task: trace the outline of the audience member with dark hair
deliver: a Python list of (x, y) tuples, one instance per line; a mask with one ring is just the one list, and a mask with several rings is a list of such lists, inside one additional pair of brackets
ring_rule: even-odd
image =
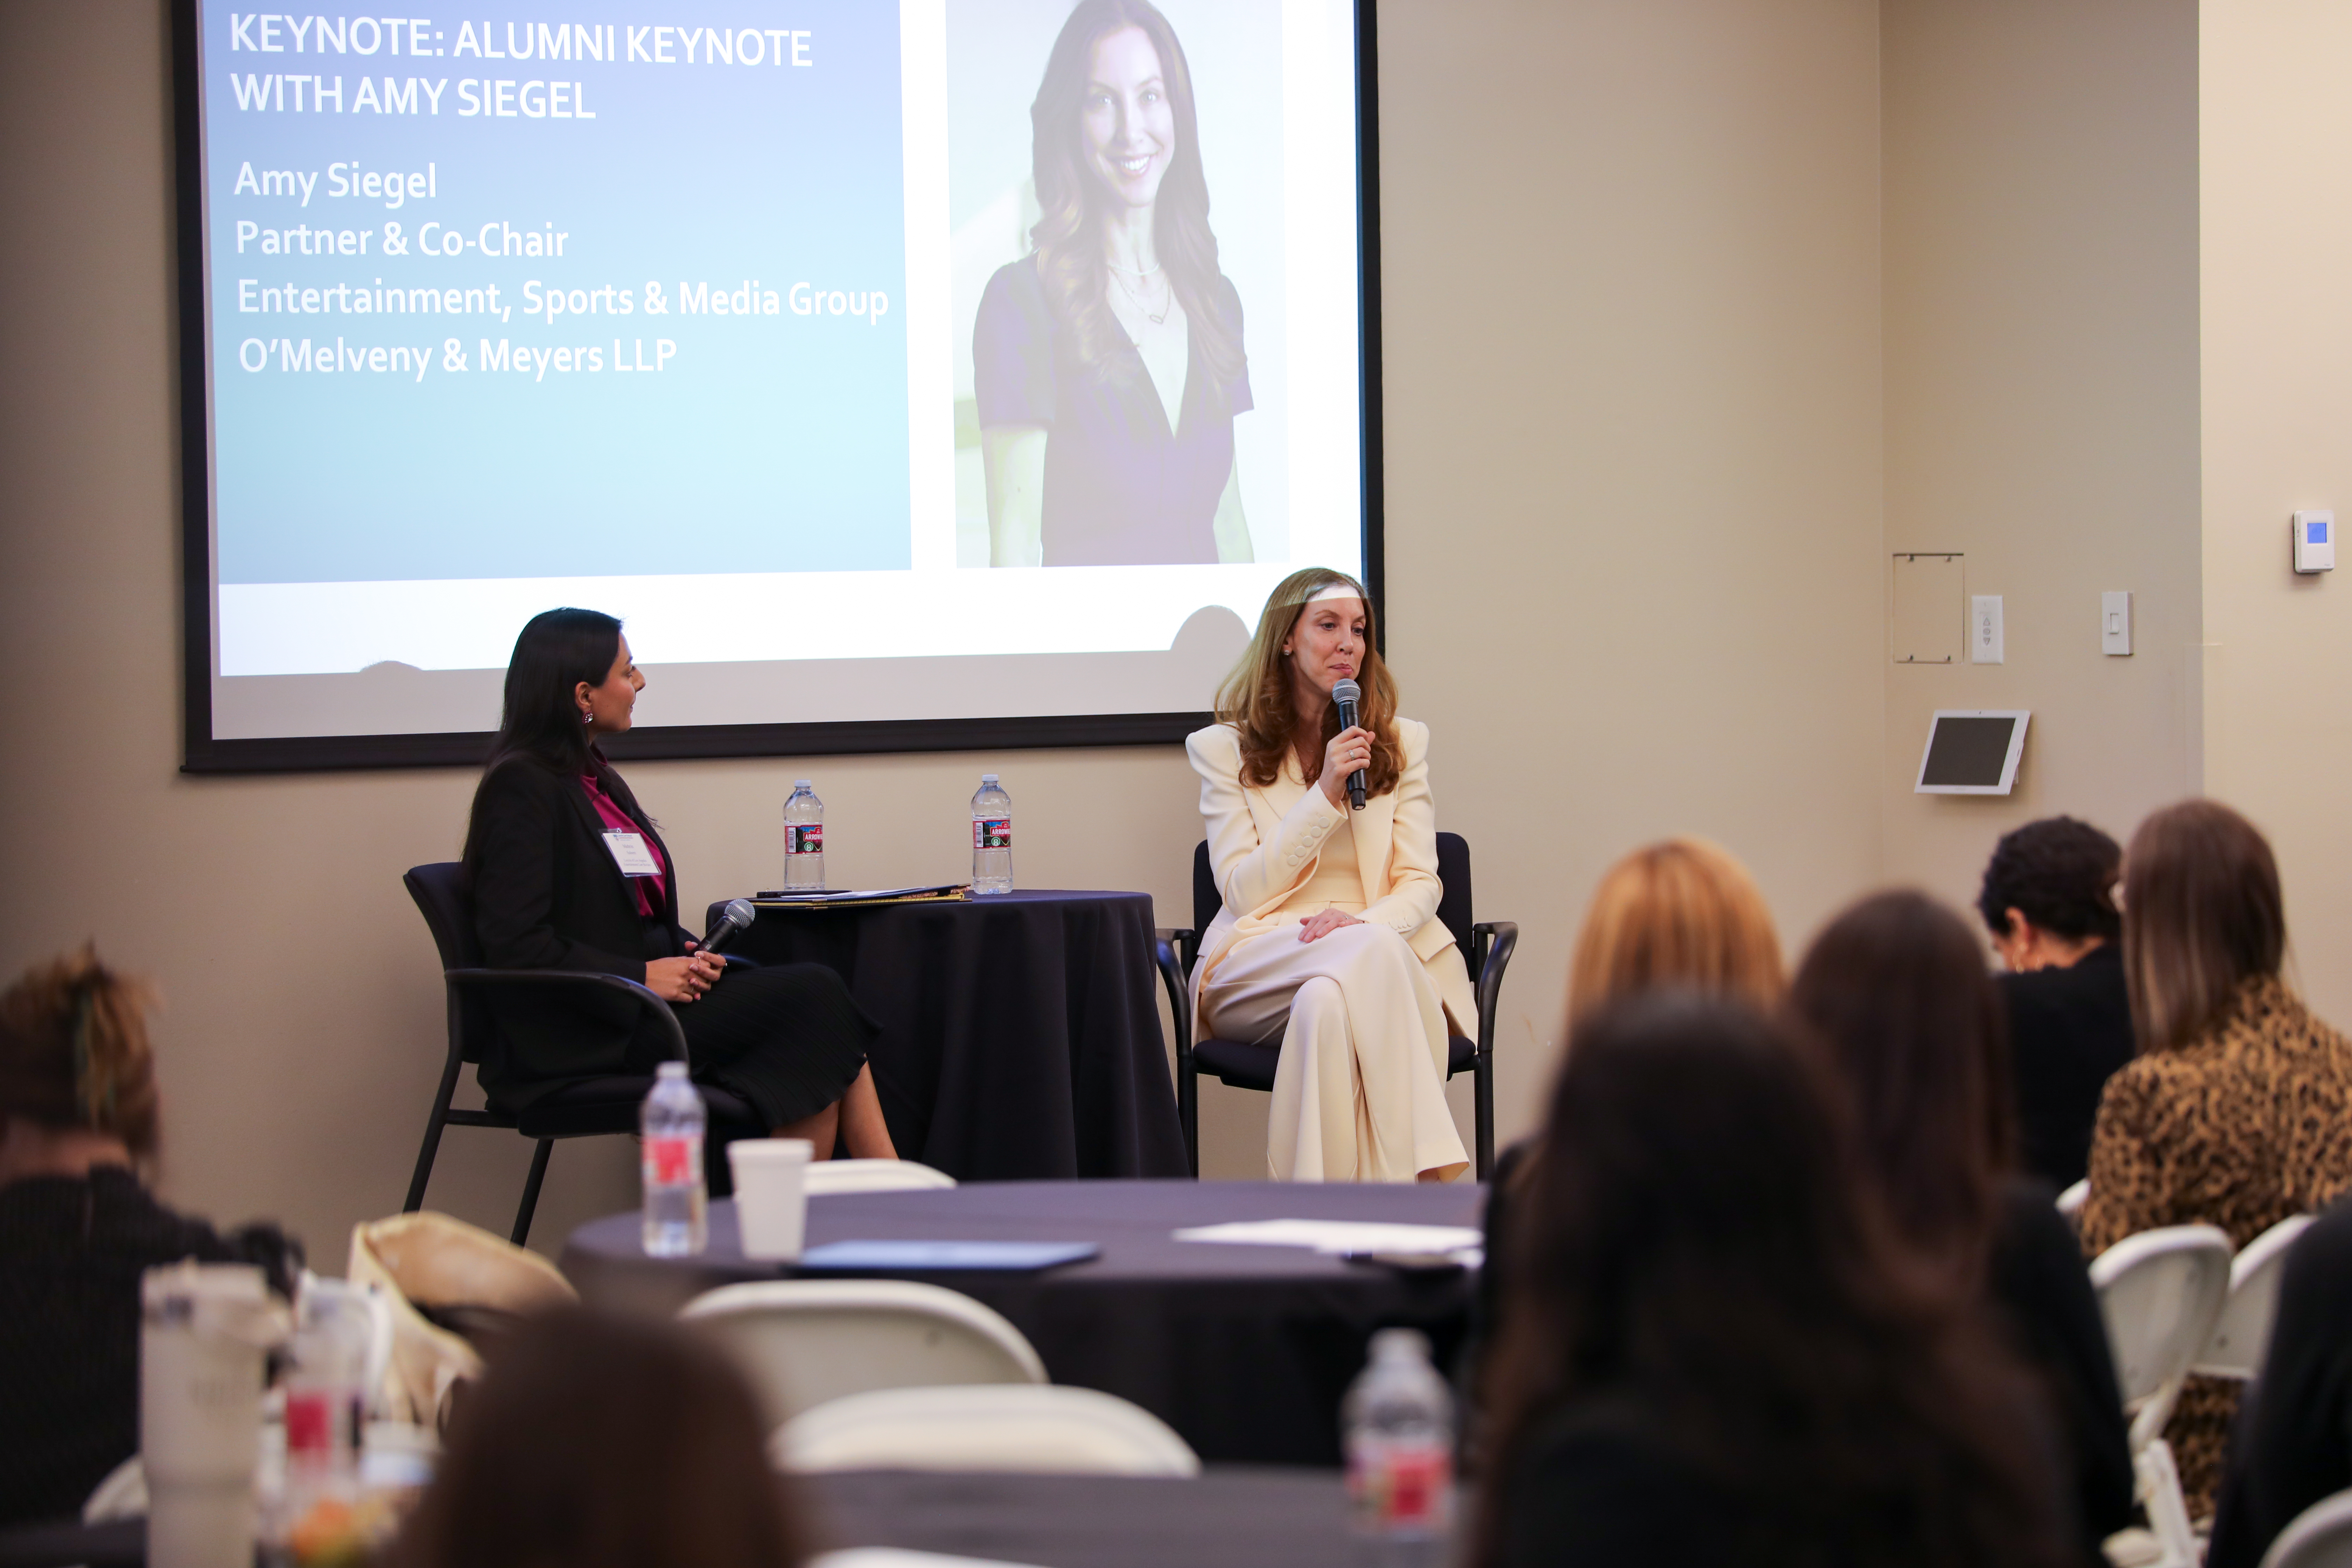
[(1976, 906), (2009, 973), (2000, 980), (2009, 1015), (2021, 1162), (2025, 1169), (2062, 1189), (2084, 1178), (2099, 1097), (2108, 1077), (2133, 1057), (2135, 1045), (2119, 944), (2121, 919), (2113, 892), (2121, 874), (2122, 849), (2106, 834), (2073, 817), (2060, 816), (2026, 824), (2000, 838), (1986, 868)]
[(2131, 1521), (2134, 1477), (2111, 1352), (2078, 1241), (2044, 1184), (2015, 1175), (2000, 1001), (1976, 940), (1959, 916), (1916, 892), (1888, 892), (1864, 900), (1838, 917), (1813, 942), (1790, 984), (1790, 1007), (1848, 1096), (1863, 1163), (1874, 1174), (1894, 1226), (1960, 1300), (1990, 1301), (1998, 1332), (2042, 1379), (2069, 1451), (2085, 1563), (2105, 1564), (2099, 1542)]
[(268, 1226), (225, 1234), (159, 1205), (140, 1176), (157, 1153), (159, 1109), (143, 987), (108, 970), (89, 948), (33, 967), (0, 997), (0, 1525), (77, 1516), (94, 1486), (138, 1449), (141, 1276), (146, 1268), (186, 1260), (257, 1263), (284, 1295), (302, 1261), (299, 1247)]
[(2072, 1524), (2051, 1437), (2030, 1384), (1969, 1313), (1909, 1264), (1860, 1177), (1832, 1092), (1800, 1047), (1747, 1007), (1672, 994), (1638, 999), (1579, 1019), (1551, 1101), (1542, 1148), (1507, 1237), (1513, 1276), (1486, 1384), (1493, 1425), (1472, 1561), (1484, 1568), (1649, 1564), (2031, 1565), (2066, 1562)]
[(2338, 1203), (2302, 1234), (2287, 1257), (2265, 1357), (2259, 1377), (2245, 1392), (2232, 1430), (2206, 1568), (2256, 1568), (2276, 1536), (2305, 1508), (2352, 1485), (2352, 1203)]
[[(2269, 844), (2241, 815), (2213, 801), (2190, 800), (2153, 814), (2134, 835), (2125, 866), (2123, 958), (2141, 1055), (2110, 1079), (2100, 1105), (2091, 1153), (2088, 1197), (2081, 1216), (2084, 1245), (2093, 1255), (2141, 1230), (2195, 1222), (2219, 1226), (2241, 1247), (2283, 1218), (2316, 1209), (2352, 1187), (2352, 1041), (2316, 1017), (2281, 977), (2286, 938), (2279, 876)], [(2193, 1519), (2211, 1511), (2236, 1384), (2191, 1378), (2167, 1428)]]
[(485, 1377), (456, 1411), (437, 1474), (390, 1554), (395, 1568), (512, 1568), (519, 1564), (562, 1564), (566, 1568), (791, 1568), (808, 1556), (807, 1530), (765, 1457), (765, 1433), (753, 1394), (721, 1352), (670, 1322), (617, 1319), (569, 1309), (526, 1321), (491, 1351)]

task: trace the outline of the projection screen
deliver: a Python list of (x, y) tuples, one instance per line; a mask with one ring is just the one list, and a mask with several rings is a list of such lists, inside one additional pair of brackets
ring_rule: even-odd
[(177, 36), (188, 768), (198, 771), (465, 763), (484, 754), (514, 636), (532, 614), (570, 604), (618, 615), (650, 683), (618, 754), (645, 757), (1162, 742), (1199, 723), (1272, 584), (1302, 564), (1335, 565), (1380, 586), (1376, 216), (1370, 12), (1349, 0), (698, 0), (694, 7), (484, 0), (458, 16), (271, 13), (179, 0)]

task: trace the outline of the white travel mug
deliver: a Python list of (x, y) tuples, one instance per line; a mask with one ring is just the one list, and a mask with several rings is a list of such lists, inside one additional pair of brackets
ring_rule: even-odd
[(286, 1314), (268, 1297), (262, 1272), (257, 1266), (182, 1263), (144, 1271), (141, 1352), (141, 1458), (149, 1494), (148, 1562), (154, 1568), (248, 1568), (253, 1562), (256, 1525), (255, 1478), (258, 1463), (267, 1349), (286, 1335)]
[(805, 1174), (814, 1147), (810, 1141), (796, 1138), (734, 1141), (728, 1148), (743, 1253), (749, 1259), (793, 1260), (801, 1256), (803, 1243), (806, 1203)]

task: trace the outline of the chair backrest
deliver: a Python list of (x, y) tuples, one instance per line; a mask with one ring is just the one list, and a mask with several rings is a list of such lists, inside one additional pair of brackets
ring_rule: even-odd
[[(1435, 836), (1442, 891), (1437, 915), (1461, 949), (1465, 962), (1475, 973), (1474, 944), (1471, 862), (1466, 840), (1457, 834), (1440, 831)], [(1204, 840), (1196, 847), (1192, 876), (1193, 931), (1204, 931), (1223, 906), (1211, 864), (1208, 842)]]
[(957, 1180), (945, 1173), (913, 1161), (857, 1158), (812, 1162), (805, 1167), (804, 1190), (811, 1196), (916, 1190), (955, 1188)]
[(2250, 1242), (2231, 1262), (2229, 1293), (2210, 1341), (2190, 1370), (2204, 1375), (2249, 1380), (2258, 1376), (2276, 1310), (2278, 1293), (2286, 1258), (2294, 1242), (2315, 1217), (2298, 1214), (2278, 1223)]
[[(430, 930), (445, 970), (480, 968), (483, 961), (463, 885), (463, 869), (460, 862), (440, 862), (415, 866), (402, 879)], [(497, 1026), (478, 993), (462, 992), (456, 999), (458, 1039), (455, 1042), (464, 1061), (479, 1063)]]
[(1023, 1335), (1003, 1317), (972, 1299), (936, 1286), (913, 1282), (860, 1279), (835, 1281), (761, 1281), (720, 1287), (694, 1300), (679, 1313), (727, 1348), (751, 1377), (772, 1426), (830, 1400), (878, 1389), (972, 1384), (1045, 1384), (1043, 1363)]
[(2072, 1219), (2078, 1218), (2087, 1201), (2089, 1194), (2089, 1184), (2086, 1178), (2074, 1183), (2059, 1194), (2055, 1201), (2055, 1206), (2061, 1214)]
[[(2199, 1225), (2158, 1228), (2128, 1237), (2100, 1255), (2091, 1265), (2091, 1279), (2099, 1298), (2122, 1395), (2127, 1405), (2149, 1401), (2143, 1416), (2154, 1411), (2153, 1429), (2158, 1429), (2189, 1366), (2209, 1342), (2228, 1292), (2231, 1249), (2227, 1235), (2213, 1226)], [(2140, 1445), (2142, 1421), (2134, 1421), (2135, 1449)]]
[(1009, 1471), (1186, 1478), (1200, 1474), (1201, 1461), (1186, 1443), (1158, 1416), (1114, 1395), (1079, 1387), (1000, 1384), (890, 1389), (846, 1396), (807, 1410), (776, 1431), (769, 1449), (776, 1467), (799, 1472), (881, 1468), (952, 1471)]
[(2352, 1568), (2352, 1489), (2326, 1496), (2300, 1513), (2279, 1533), (2261, 1560), (2261, 1568)]

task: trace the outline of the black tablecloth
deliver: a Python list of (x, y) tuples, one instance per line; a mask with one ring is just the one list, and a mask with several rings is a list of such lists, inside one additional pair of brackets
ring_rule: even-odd
[[(1055, 1382), (1102, 1389), (1139, 1404), (1169, 1422), (1206, 1461), (1325, 1465), (1339, 1463), (1339, 1404), (1378, 1327), (1412, 1326), (1429, 1335), (1442, 1368), (1450, 1369), (1465, 1333), (1475, 1277), (1460, 1270), (1411, 1275), (1288, 1247), (1175, 1242), (1173, 1229), (1234, 1220), (1296, 1217), (1476, 1226), (1484, 1190), (1472, 1184), (1423, 1186), (1183, 1182), (994, 1183), (946, 1190), (814, 1198), (809, 1207), (808, 1245), (847, 1239), (998, 1239), (1089, 1241), (1102, 1247), (1098, 1258), (1036, 1274), (901, 1274), (960, 1290), (1003, 1313), (1033, 1342)], [(702, 1290), (736, 1280), (775, 1278), (786, 1270), (742, 1258), (732, 1202), (711, 1205), (709, 1250), (698, 1259), (646, 1258), (635, 1213), (597, 1219), (575, 1230), (559, 1261), (591, 1302), (669, 1312)]]
[(836, 969), (882, 1033), (870, 1056), (886, 1117), (899, 1152), (967, 1180), (1185, 1175), (1188, 1171), (1156, 998), (1152, 901), (1143, 893), (1039, 890), (950, 901), (807, 910), (766, 908), (730, 950), (763, 962), (817, 962)]
[[(793, 1483), (794, 1499), (809, 1508), (816, 1539), (824, 1547), (879, 1546), (1005, 1560), (1055, 1568), (1365, 1568), (1381, 1561), (1370, 1545), (1348, 1532), (1341, 1479), (1328, 1473), (1211, 1469), (1194, 1480), (1101, 1477), (856, 1472), (802, 1478)], [(0, 1531), (0, 1568), (136, 1568), (146, 1561), (144, 1520), (95, 1526), (65, 1523), (38, 1530)]]

